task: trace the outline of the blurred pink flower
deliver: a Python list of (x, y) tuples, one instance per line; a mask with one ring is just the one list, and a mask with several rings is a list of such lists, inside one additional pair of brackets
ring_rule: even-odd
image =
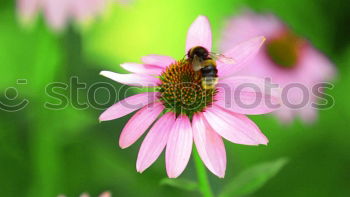
[[(262, 103), (252, 109), (248, 109), (235, 105), (227, 107), (225, 103), (235, 99), (234, 93), (228, 91), (228, 100), (224, 100), (225, 96), (225, 91), (217, 86), (216, 90), (205, 90), (200, 87), (200, 80), (196, 79), (190, 60), (181, 60), (177, 61), (168, 56), (150, 55), (142, 58), (143, 64), (127, 63), (120, 65), (133, 74), (121, 74), (102, 70), (102, 75), (120, 83), (135, 86), (148, 86), (157, 87), (158, 92), (147, 92), (131, 96), (113, 105), (100, 115), (100, 122), (119, 118), (138, 110), (127, 123), (121, 133), (119, 144), (122, 149), (127, 148), (136, 141), (150, 128), (139, 150), (136, 167), (140, 173), (147, 169), (159, 156), (165, 148), (166, 168), (167, 173), (170, 178), (176, 178), (183, 172), (191, 155), (193, 140), (202, 160), (209, 170), (219, 177), (224, 177), (226, 166), (226, 154), (222, 137), (234, 143), (249, 145), (267, 144), (268, 140), (255, 124), (243, 114), (263, 114), (273, 111)], [(218, 74), (222, 78), (219, 83), (233, 89), (244, 83), (255, 84), (259, 87), (264, 88), (264, 80), (250, 77), (229, 77), (243, 67), (246, 61), (254, 57), (266, 38), (259, 36), (238, 44), (223, 54), (228, 57), (233, 57), (237, 61), (235, 66), (224, 64), (218, 61)], [(191, 26), (188, 32), (185, 53), (190, 49), (200, 45), (210, 51), (212, 47), (212, 38), (210, 25), (208, 19), (200, 15)], [(238, 95), (245, 101), (250, 102), (258, 97), (274, 102), (278, 101), (278, 94), (269, 95), (255, 90), (248, 90)], [(207, 100), (203, 102), (197, 102), (199, 98), (193, 95), (203, 95)], [(195, 107), (190, 103), (196, 103)], [(194, 108), (186, 107), (190, 105)], [(194, 90), (192, 93), (189, 89)]]
[[(101, 197), (111, 197), (111, 193), (109, 192), (105, 192), (100, 195), (98, 196)], [(90, 195), (86, 193), (85, 193), (81, 195), (79, 196), (81, 197), (90, 197)], [(60, 195), (57, 197), (67, 197), (64, 195)]]
[(267, 40), (265, 44), (257, 55), (257, 57), (250, 62), (248, 66), (238, 74), (248, 75), (258, 77), (271, 78), (272, 82), (280, 85), (281, 88), (285, 88), (289, 84), (296, 83), (303, 84), (308, 90), (307, 96), (298, 88), (293, 88), (289, 89), (287, 96), (288, 101), (283, 101), (295, 106), (303, 102), (303, 99), (310, 97), (309, 102), (302, 109), (292, 109), (286, 105), (282, 105), (281, 109), (274, 113), (282, 122), (287, 123), (291, 122), (295, 116), (299, 116), (307, 123), (313, 122), (317, 116), (317, 111), (312, 107), (311, 102), (317, 102), (316, 95), (312, 95), (312, 88), (315, 84), (329, 80), (335, 77), (336, 72), (332, 63), (322, 54), (318, 51), (308, 42), (304, 39), (296, 35), (285, 25), (273, 15), (259, 15), (246, 11), (240, 15), (236, 16), (229, 20), (224, 30), (220, 46), (221, 50), (226, 50), (230, 48), (234, 45), (250, 37), (258, 35), (262, 35), (266, 36)]
[(104, 10), (106, 6), (107, 0), (17, 0), (17, 8), (20, 19), (24, 24), (32, 23), (38, 14), (40, 10), (42, 10), (45, 18), (50, 27), (57, 31), (62, 31), (67, 24), (70, 19), (74, 20), (79, 23), (83, 23), (90, 20), (99, 15)]

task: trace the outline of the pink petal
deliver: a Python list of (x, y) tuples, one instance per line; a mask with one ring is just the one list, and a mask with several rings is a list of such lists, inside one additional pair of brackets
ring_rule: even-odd
[(39, 9), (40, 5), (40, 1), (38, 0), (17, 0), (17, 9), (21, 18), (23, 22), (31, 22), (36, 15)]
[(191, 154), (192, 148), (192, 141), (193, 141), (191, 124), (187, 116), (181, 115), (177, 119), (170, 132), (167, 144), (166, 153), (166, 167), (167, 173), (169, 178), (175, 178), (179, 176), (183, 171), (187, 165)]
[(93, 6), (91, 0), (73, 0), (75, 1), (70, 1), (70, 8), (71, 14), (75, 16), (76, 20), (79, 22), (83, 22), (91, 19), (95, 14), (94, 9), (94, 4)]
[(69, 15), (68, 11), (69, 1), (65, 0), (59, 0), (61, 1), (53, 0), (46, 0), (44, 9), (45, 13), (44, 13), (51, 27), (56, 31), (62, 31), (64, 27), (65, 26)]
[(124, 149), (125, 148), (129, 147), (131, 145), (143, 135), (143, 134), (151, 125), (157, 118), (164, 108), (162, 104), (160, 103), (153, 103), (146, 106), (135, 114), (132, 118), (131, 118), (123, 129), (121, 135), (119, 139), (119, 146)]
[(158, 98), (158, 93), (154, 92), (145, 92), (147, 93), (136, 94), (138, 95), (131, 96), (113, 105), (106, 110), (100, 115), (99, 119), (100, 121), (104, 121), (116, 119), (122, 117), (135, 111), (139, 109), (148, 104), (155, 102)]
[(197, 150), (202, 160), (209, 170), (222, 179), (225, 175), (226, 165), (226, 154), (224, 144), (222, 139), (208, 124), (202, 114), (196, 114), (193, 118), (192, 124), (193, 126), (193, 134), (195, 145), (196, 143)]
[(225, 24), (224, 30), (221, 37), (220, 48), (221, 51), (225, 51), (231, 49), (235, 45), (241, 42), (260, 35), (263, 35), (268, 38), (274, 37), (280, 33), (281, 29), (285, 28), (283, 24), (274, 16), (271, 14), (259, 15), (249, 10), (243, 10), (242, 12), (228, 20), (226, 26)]
[(278, 118), (283, 124), (287, 124), (287, 125), (292, 123), (293, 120), (296, 115), (296, 111), (292, 110), (285, 106), (281, 106), (283, 107), (279, 110), (273, 113), (278, 117)]
[(155, 66), (146, 64), (128, 63), (123, 63), (125, 64), (121, 64), (121, 67), (130, 72), (136, 73), (139, 74), (159, 75), (163, 72), (163, 68), (159, 67), (160, 66)]
[(172, 57), (168, 56), (154, 55), (150, 55), (142, 57), (142, 62), (145, 64), (153, 65), (154, 66), (158, 66), (162, 68), (165, 68), (174, 63), (175, 61)]
[(192, 24), (189, 29), (187, 34), (186, 49), (186, 53), (192, 48), (197, 46), (201, 46), (205, 48), (209, 51), (211, 51), (212, 45), (212, 36), (210, 24), (207, 17), (203, 16), (198, 16), (197, 18)]
[(91, 1), (91, 6), (93, 10), (93, 12), (97, 14), (97, 15), (103, 13), (103, 12), (106, 8), (109, 2), (107, 1), (95, 0), (91, 0), (92, 2)]
[(267, 138), (263, 135), (258, 127), (249, 119), (246, 116), (227, 111), (222, 108), (217, 106), (214, 104), (212, 107), (208, 108), (206, 112), (203, 113), (210, 126), (220, 135), (226, 139), (234, 143), (241, 144), (250, 145), (267, 144), (268, 142)]
[(137, 171), (141, 173), (151, 165), (159, 156), (165, 147), (168, 140), (168, 138), (171, 128), (175, 121), (175, 114), (168, 112), (168, 113), (161, 117), (154, 125), (146, 136), (143, 142), (142, 143), (138, 156), (136, 165)]
[(224, 53), (225, 56), (233, 58), (235, 60), (236, 64), (232, 65), (228, 64), (224, 64), (219, 61), (217, 62), (219, 71), (218, 74), (223, 77), (227, 77), (230, 76), (243, 69), (247, 64), (258, 52), (265, 40), (265, 37), (261, 36), (259, 36), (244, 42), (242, 42), (231, 49)]
[[(311, 77), (315, 81), (326, 81), (334, 79), (337, 73), (337, 72), (333, 63), (324, 55), (311, 46), (306, 46), (308, 47), (305, 47), (302, 54), (304, 58), (303, 57), (300, 63), (302, 68), (303, 75), (304, 73), (305, 77)], [(317, 70), (317, 72), (314, 71)]]
[(77, 20), (79, 22), (84, 22), (92, 19), (100, 14), (105, 9), (107, 1), (105, 0), (69, 0), (70, 4), (70, 10), (69, 8), (70, 14), (70, 16)]
[(255, 115), (258, 114), (265, 114), (279, 109), (281, 101), (280, 89), (272, 86), (271, 83), (261, 78), (249, 77), (245, 77), (232, 77), (221, 80), (218, 86), (218, 92), (216, 96), (216, 104), (235, 113)]
[(105, 192), (103, 193), (98, 197), (111, 197), (111, 193), (109, 192)]
[(302, 109), (301, 109), (299, 113), (300, 113), (300, 116), (304, 123), (309, 124), (311, 124), (315, 122), (317, 118), (318, 114), (316, 109), (311, 106), (307, 106)]
[(99, 73), (101, 75), (111, 79), (117, 82), (131, 86), (150, 87), (154, 86), (158, 86), (160, 84), (160, 80), (159, 79), (149, 75), (141, 74), (121, 74), (108, 71), (103, 71)]

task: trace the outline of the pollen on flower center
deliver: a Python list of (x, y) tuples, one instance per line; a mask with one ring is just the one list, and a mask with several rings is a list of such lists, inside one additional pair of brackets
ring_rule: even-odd
[(279, 36), (272, 39), (267, 42), (266, 46), (266, 50), (267, 54), (271, 60), (272, 61), (278, 66), (284, 68), (293, 68), (297, 64), (300, 52), (300, 46), (302, 45), (303, 41), (299, 38), (293, 34), (289, 32), (284, 32)]
[(213, 97), (216, 91), (215, 89), (211, 89), (207, 90), (201, 87), (201, 77), (200, 72), (195, 72), (192, 68), (191, 62), (187, 60), (180, 60), (170, 65), (166, 70), (160, 77), (161, 83), (159, 86), (159, 91), (161, 94), (161, 99), (166, 109), (170, 110), (177, 114), (184, 114), (190, 117), (192, 117), (194, 113), (198, 112), (202, 112), (205, 108), (213, 102)]

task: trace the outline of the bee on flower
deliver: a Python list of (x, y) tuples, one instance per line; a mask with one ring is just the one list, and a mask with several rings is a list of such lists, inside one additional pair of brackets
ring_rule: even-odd
[[(268, 144), (268, 140), (253, 121), (245, 115), (253, 115), (269, 113), (275, 110), (266, 105), (266, 101), (249, 108), (236, 104), (240, 102), (250, 103), (255, 100), (268, 101), (275, 104), (279, 102), (279, 91), (265, 91), (266, 84), (263, 79), (232, 75), (243, 69), (246, 65), (255, 56), (265, 39), (261, 35), (240, 43), (225, 51), (220, 55), (216, 55), (217, 59), (211, 54), (212, 42), (211, 28), (208, 19), (204, 16), (199, 16), (190, 27), (188, 31), (185, 52), (188, 56), (180, 60), (176, 60), (169, 56), (155, 55), (149, 55), (142, 58), (142, 64), (134, 63), (125, 63), (120, 65), (131, 74), (121, 74), (102, 70), (101, 75), (123, 84), (142, 87), (155, 87), (156, 91), (137, 94), (124, 99), (113, 105), (100, 115), (100, 121), (106, 121), (116, 119), (137, 111), (126, 124), (121, 133), (119, 140), (120, 147), (124, 149), (135, 143), (144, 133), (148, 131), (142, 143), (137, 157), (136, 168), (138, 172), (143, 172), (154, 163), (164, 149), (167, 177), (176, 178), (184, 171), (190, 158), (193, 142), (201, 159), (209, 170), (220, 178), (224, 177), (226, 168), (226, 156), (223, 138), (234, 143), (248, 145)], [(238, 92), (234, 90), (242, 84), (252, 84), (258, 88), (248, 88)]]

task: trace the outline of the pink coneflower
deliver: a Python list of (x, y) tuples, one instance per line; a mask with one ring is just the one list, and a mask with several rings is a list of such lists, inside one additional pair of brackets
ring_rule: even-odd
[[(121, 83), (134, 86), (149, 86), (156, 87), (157, 92), (146, 92), (129, 97), (113, 105), (102, 114), (99, 119), (105, 121), (119, 118), (140, 109), (128, 122), (122, 131), (119, 141), (120, 148), (127, 148), (137, 140), (149, 129), (148, 133), (143, 141), (138, 155), (136, 167), (138, 172), (142, 172), (150, 166), (159, 156), (165, 148), (166, 168), (167, 173), (170, 178), (176, 178), (183, 172), (189, 160), (191, 154), (193, 141), (202, 160), (209, 170), (219, 177), (224, 177), (226, 166), (226, 155), (222, 137), (234, 143), (252, 145), (267, 144), (268, 140), (255, 124), (243, 114), (263, 114), (273, 111), (263, 101), (253, 108), (246, 108), (236, 104), (237, 100), (244, 103), (250, 103), (258, 98), (275, 104), (278, 99), (278, 94), (264, 92), (265, 80), (248, 77), (228, 77), (244, 67), (245, 63), (255, 55), (264, 41), (264, 37), (256, 37), (239, 44), (223, 53), (226, 57), (234, 57), (236, 65), (230, 65), (217, 62), (218, 72), (220, 79), (216, 89), (202, 89), (201, 80), (194, 76), (197, 75), (192, 68), (191, 61), (184, 59), (177, 61), (168, 56), (150, 55), (142, 58), (143, 64), (127, 63), (120, 65), (133, 74), (120, 74), (102, 70), (101, 75)], [(185, 53), (193, 47), (201, 46), (210, 51), (212, 47), (211, 29), (208, 19), (200, 15), (191, 26), (188, 32)], [(256, 89), (249, 88), (234, 95), (234, 89), (242, 84), (253, 84), (262, 89)], [(222, 73), (223, 69), (231, 71)], [(232, 105), (227, 104), (232, 101)]]
[[(255, 59), (239, 74), (242, 74), (259, 77), (266, 77), (271, 78), (272, 82), (279, 84), (281, 88), (285, 88), (285, 93), (283, 97), (284, 103), (280, 110), (274, 112), (282, 122), (288, 123), (292, 121), (295, 116), (300, 116), (302, 120), (308, 123), (312, 122), (316, 119), (317, 113), (316, 109), (312, 107), (312, 103), (317, 102), (317, 97), (312, 92), (312, 88), (315, 84), (329, 80), (333, 78), (335, 74), (335, 69), (331, 62), (323, 55), (312, 46), (309, 42), (293, 33), (288, 27), (272, 15), (257, 15), (251, 12), (244, 12), (244, 13), (229, 20), (223, 34), (221, 45), (222, 50), (228, 49), (233, 45), (242, 41), (249, 37), (259, 35), (264, 35), (267, 39), (266, 43), (262, 48)], [(309, 91), (302, 93), (301, 87), (290, 88), (296, 83), (304, 86)]]
[(25, 24), (31, 23), (35, 19), (41, 9), (43, 13), (47, 22), (51, 28), (56, 31), (61, 31), (67, 24), (70, 19), (71, 19), (79, 23), (83, 23), (90, 20), (99, 15), (105, 8), (107, 0), (17, 0), (18, 14), (21, 21)]

